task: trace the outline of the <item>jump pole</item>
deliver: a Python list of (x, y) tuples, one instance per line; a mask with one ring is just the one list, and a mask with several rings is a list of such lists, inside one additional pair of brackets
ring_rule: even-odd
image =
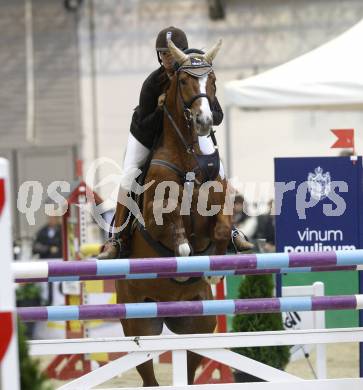
[(19, 370), (16, 321), (15, 300), (13, 282), (11, 276), (12, 248), (11, 225), (10, 198), (9, 164), (6, 159), (0, 158), (0, 241), (1, 239), (0, 250), (1, 267), (0, 278), (0, 389), (6, 389), (19, 390)]
[[(15, 278), (15, 283), (30, 283), (74, 281), (103, 280), (114, 280), (125, 279), (129, 280), (173, 278), (182, 277), (202, 277), (225, 276), (257, 275), (268, 274), (284, 274), (295, 273), (318, 272), (358, 271), (363, 268), (361, 265), (353, 265), (349, 266), (312, 267), (310, 267), (271, 269), (249, 269), (229, 270), (197, 272), (154, 273), (124, 274), (104, 275), (106, 276), (94, 275), (89, 275), (77, 276), (75, 273), (67, 276), (53, 276), (33, 278), (29, 272), (28, 276), (25, 272), (12, 269), (15, 276), (22, 276), (22, 278)], [(27, 263), (23, 262), (19, 264), (26, 269)]]
[(269, 270), (279, 269), (283, 272), (291, 268), (300, 268), (309, 273), (313, 268), (342, 267), (360, 266), (355, 269), (363, 269), (363, 250), (345, 251), (307, 252), (295, 253), (277, 253), (234, 255), (182, 257), (152, 258), (101, 260), (96, 260), (65, 262), (59, 261), (16, 263), (13, 266), (15, 280), (28, 278), (37, 279), (58, 277), (91, 276), (132, 275), (146, 274), (149, 279), (154, 274), (174, 275), (176, 273), (185, 273), (254, 270)]
[(346, 295), (344, 296), (324, 296), (269, 298), (222, 300), (189, 301), (139, 303), (96, 305), (68, 306), (32, 307), (18, 308), (17, 312), (22, 321), (60, 321), (75, 320), (112, 319), (151, 318), (202, 316), (232, 314), (271, 313), (297, 311), (338, 310), (359, 310), (363, 308), (363, 295)]

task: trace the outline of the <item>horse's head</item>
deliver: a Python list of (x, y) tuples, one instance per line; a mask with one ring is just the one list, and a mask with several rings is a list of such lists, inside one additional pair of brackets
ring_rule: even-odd
[(175, 83), (176, 100), (175, 101), (180, 111), (184, 111), (185, 116), (192, 121), (194, 129), (199, 136), (204, 136), (210, 133), (213, 123), (213, 119), (211, 105), (215, 98), (215, 94), (216, 90), (215, 83), (216, 78), (212, 66), (212, 62), (216, 55), (221, 45), (221, 40), (205, 53), (203, 54), (199, 52), (186, 54), (175, 46), (170, 39), (168, 42), (170, 52), (179, 66), (171, 83)]

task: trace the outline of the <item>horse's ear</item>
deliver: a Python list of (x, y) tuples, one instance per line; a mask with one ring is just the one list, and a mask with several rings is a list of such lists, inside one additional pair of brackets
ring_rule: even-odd
[(205, 53), (204, 58), (206, 62), (211, 63), (216, 56), (220, 48), (222, 43), (222, 39), (219, 39), (217, 43), (210, 49)]
[(170, 52), (178, 64), (183, 64), (189, 57), (181, 50), (175, 46), (171, 39), (168, 39), (168, 47), (170, 51)]

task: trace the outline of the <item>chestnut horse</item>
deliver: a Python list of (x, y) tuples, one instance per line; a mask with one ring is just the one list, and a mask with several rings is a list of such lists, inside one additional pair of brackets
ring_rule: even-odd
[[(169, 48), (179, 67), (170, 81), (170, 86), (167, 91), (164, 107), (163, 132), (154, 153), (145, 179), (144, 184), (153, 183), (143, 194), (143, 215), (146, 227), (135, 227), (131, 240), (131, 258), (146, 258), (168, 256), (185, 256), (201, 253), (212, 246), (212, 254), (225, 254), (231, 233), (231, 216), (223, 214), (227, 188), (226, 180), (219, 175), (219, 157), (217, 149), (212, 155), (201, 156), (197, 137), (210, 135), (212, 124), (211, 104), (215, 97), (215, 77), (211, 64), (220, 46), (221, 41), (203, 55), (184, 54), (169, 41)], [(123, 303), (213, 299), (211, 288), (204, 278), (191, 278), (186, 281), (171, 279), (137, 280), (120, 280), (116, 281), (117, 301)], [(128, 319), (121, 321), (126, 336), (160, 335), (164, 323), (173, 333), (186, 334), (212, 333), (216, 326), (216, 316), (203, 317)], [(137, 369), (143, 380), (143, 386), (158, 386), (151, 360), (138, 366)], [(188, 383), (193, 384), (196, 369), (203, 357), (188, 351)], [(219, 211), (206, 216), (201, 211), (201, 204), (219, 208)], [(182, 212), (189, 187), (190, 212)], [(202, 182), (208, 184), (210, 180), (215, 180), (216, 185), (213, 192), (210, 187), (203, 190)], [(208, 160), (206, 164), (202, 161), (204, 157)]]

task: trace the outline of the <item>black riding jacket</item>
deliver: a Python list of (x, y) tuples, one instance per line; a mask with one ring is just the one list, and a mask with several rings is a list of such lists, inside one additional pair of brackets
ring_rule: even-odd
[[(140, 94), (139, 105), (135, 110), (132, 119), (130, 130), (134, 137), (146, 147), (151, 150), (156, 138), (157, 139), (162, 132), (163, 124), (163, 111), (158, 106), (158, 97), (165, 92), (169, 85), (169, 79), (163, 66), (162, 66), (150, 74), (144, 82)], [(223, 121), (223, 112), (216, 97), (212, 104), (213, 124), (218, 125)]]

